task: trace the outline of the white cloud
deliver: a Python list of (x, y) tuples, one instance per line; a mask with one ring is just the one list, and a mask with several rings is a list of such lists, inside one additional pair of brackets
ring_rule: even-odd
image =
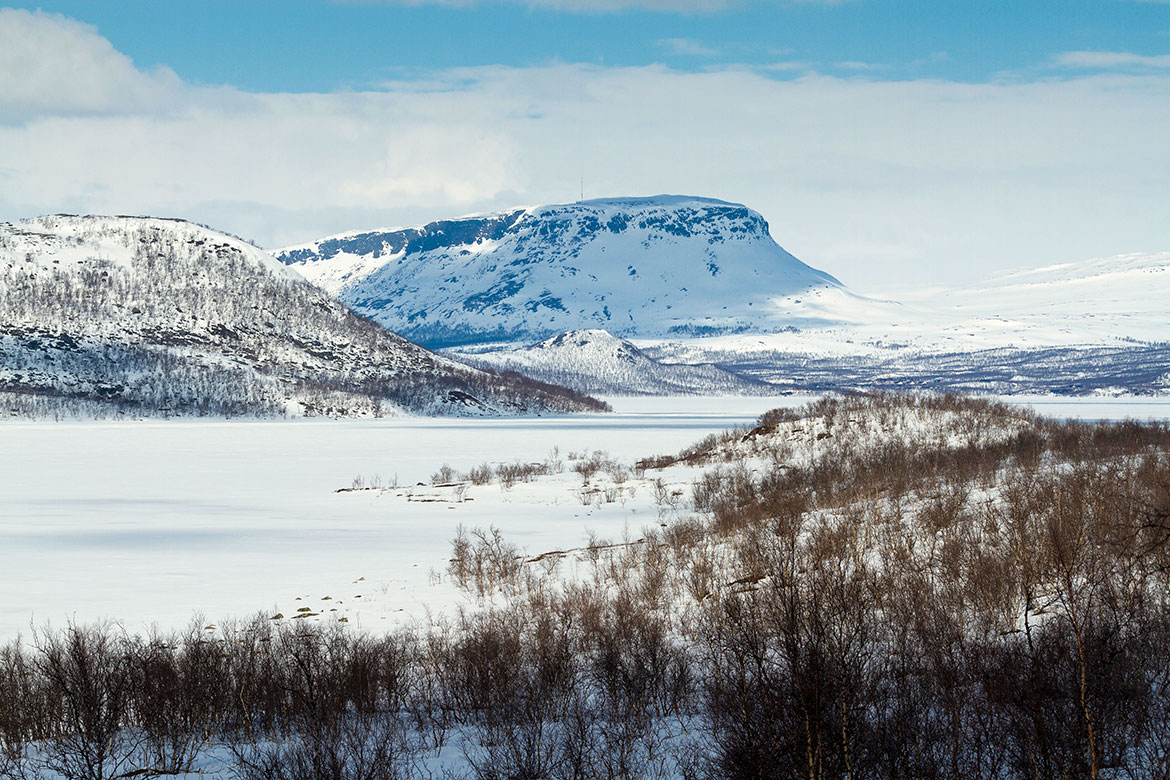
[(753, 69), (760, 72), (774, 72), (778, 73), (787, 72), (810, 71), (815, 68), (815, 64), (807, 61), (780, 61), (759, 65), (753, 66)]
[(1059, 54), (1054, 59), (1054, 64), (1063, 67), (1091, 69), (1148, 68), (1158, 69), (1163, 68), (1170, 68), (1170, 54), (1149, 56), (1126, 52), (1090, 51), (1071, 51)]
[[(964, 84), (935, 80), (889, 81), (807, 74), (784, 80), (748, 67), (685, 73), (662, 66), (623, 68), (562, 64), (531, 68), (483, 67), (435, 73), (429, 80), (390, 83), (373, 92), (328, 94), (252, 94), (179, 85), (162, 90), (166, 111), (142, 111), (148, 100), (106, 102), (100, 114), (82, 112), (69, 79), (42, 79), (39, 108), (26, 98), (22, 122), (0, 127), (0, 220), (48, 212), (149, 213), (194, 218), (275, 246), (348, 229), (412, 223), (474, 211), (574, 200), (583, 176), (587, 197), (669, 192), (705, 195), (747, 203), (768, 217), (778, 240), (792, 252), (863, 290), (906, 278), (980, 277), (1000, 268), (1170, 247), (1164, 193), (1170, 162), (1164, 131), (1170, 124), (1170, 77), (1162, 75), (1097, 75), (1023, 83)], [(157, 75), (136, 71), (116, 52), (95, 45), (92, 30), (49, 16), (101, 53), (98, 61), (130, 85), (159, 85)], [(27, 72), (46, 72), (44, 63), (30, 63)]]
[(75, 114), (154, 110), (172, 104), (181, 85), (174, 73), (164, 68), (147, 73), (136, 69), (130, 59), (120, 53), (92, 27), (57, 15), (13, 9), (0, 9), (0, 121), (18, 121), (29, 115), (48, 113)]
[(718, 55), (718, 51), (705, 45), (697, 40), (689, 38), (679, 38), (666, 38), (658, 40), (656, 44), (672, 55), (681, 56), (692, 56), (709, 57)]
[(923, 57), (913, 60), (910, 64), (914, 66), (931, 65), (943, 63), (949, 61), (950, 57), (949, 53), (945, 51), (935, 51)]
[(833, 66), (839, 69), (861, 72), (869, 72), (889, 69), (889, 65), (857, 61), (844, 61), (835, 63)]

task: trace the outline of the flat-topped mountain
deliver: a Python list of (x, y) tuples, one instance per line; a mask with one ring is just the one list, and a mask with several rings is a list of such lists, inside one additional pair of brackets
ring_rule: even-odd
[(498, 341), (533, 341), (571, 330), (599, 328), (621, 337), (664, 337), (776, 331), (790, 322), (789, 313), (775, 304), (779, 298), (822, 290), (843, 291), (838, 280), (799, 261), (774, 242), (764, 217), (742, 205), (698, 197), (662, 196), (647, 198), (608, 199), (513, 210), (504, 213), (433, 222), (422, 227), (349, 233), (275, 251), (273, 255), (362, 314), (430, 348)]
[(130, 217), (50, 216), (0, 226), (0, 413), (42, 415), (51, 414), (373, 415), (409, 412), (443, 414), (508, 414), (597, 410), (603, 405), (576, 393), (519, 377), (475, 369), (426, 350), (360, 316), (264, 252), (242, 241), (184, 221)]

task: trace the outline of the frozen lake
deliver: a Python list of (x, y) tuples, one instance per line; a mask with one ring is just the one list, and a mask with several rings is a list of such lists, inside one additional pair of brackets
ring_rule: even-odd
[[(199, 614), (206, 622), (270, 611), (291, 614), (303, 605), (344, 614), (355, 624), (373, 626), (451, 606), (462, 598), (451, 586), (435, 585), (431, 572), (443, 572), (456, 526), (495, 526), (532, 553), (582, 544), (588, 528), (613, 540), (657, 520), (654, 502), (644, 494), (604, 506), (584, 507), (571, 492), (581, 479), (571, 472), (544, 485), (504, 492), (498, 485), (470, 488), (468, 502), (408, 500), (406, 487), (428, 479), (444, 462), (464, 471), (482, 462), (543, 461), (556, 446), (563, 460), (572, 452), (603, 449), (622, 461), (677, 450), (711, 432), (753, 421), (766, 408), (804, 403), (808, 398), (728, 398), (613, 399), (615, 414), (592, 417), (490, 420), (406, 419), (367, 421), (0, 423), (0, 642), (50, 621), (116, 619), (135, 632), (151, 626), (182, 627)], [(1030, 399), (1038, 411), (1060, 417), (1170, 419), (1170, 399)], [(399, 490), (335, 493), (359, 476), (404, 486)]]

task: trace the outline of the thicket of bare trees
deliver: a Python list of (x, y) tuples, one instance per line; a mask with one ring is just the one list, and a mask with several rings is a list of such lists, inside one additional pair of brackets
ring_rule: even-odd
[[(377, 638), (334, 626), (280, 625), (268, 619), (168, 636), (130, 637), (111, 627), (73, 627), (0, 649), (0, 774), (19, 778), (47, 768), (81, 779), (179, 771), (210, 745), (228, 746), (235, 773), (244, 778), (391, 778), (424, 776), (424, 758), (457, 754), (463, 778), (527, 778), (1170, 778), (1170, 430), (1165, 425), (1056, 423), (976, 400), (880, 397), (827, 401), (795, 414), (767, 414), (756, 428), (708, 441), (683, 456), (712, 466), (694, 487), (695, 514), (674, 513), (636, 539), (527, 558), (493, 531), (461, 533), (456, 539), (451, 573), (470, 590), (494, 597), (478, 609), (420, 629)], [(572, 553), (581, 556), (572, 576), (557, 564)]]

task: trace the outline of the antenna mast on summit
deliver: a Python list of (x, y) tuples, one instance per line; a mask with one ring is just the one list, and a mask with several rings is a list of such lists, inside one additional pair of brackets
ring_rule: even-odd
[(584, 201), (583, 192), (583, 177), (581, 177), (580, 184), (580, 201)]

